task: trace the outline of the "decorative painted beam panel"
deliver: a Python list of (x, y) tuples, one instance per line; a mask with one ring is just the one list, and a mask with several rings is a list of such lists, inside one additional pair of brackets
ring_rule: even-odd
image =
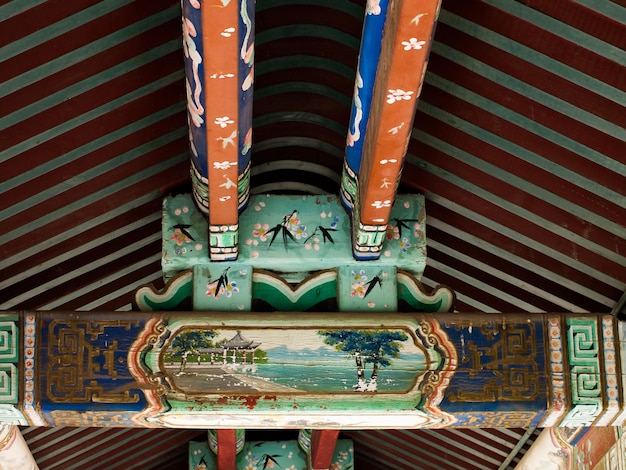
[(353, 248), (356, 259), (376, 259), (380, 257), (383, 238), (395, 197), (403, 163), (411, 133), (415, 111), (426, 69), (429, 50), (441, 0), (431, 0), (427, 2), (393, 0), (369, 3), (367, 9), (353, 101), (353, 108), (348, 137), (341, 194), (344, 204), (353, 210)]
[[(236, 313), (232, 312), (140, 313), (21, 312), (9, 314), (20, 339), (15, 410), (30, 424), (57, 426), (104, 426), (181, 427), (224, 429), (273, 427), (331, 429), (382, 427), (402, 428), (477, 427), (529, 427), (549, 424), (572, 427), (575, 423), (622, 425), (624, 420), (614, 410), (624, 410), (623, 382), (608, 387), (612, 377), (624, 375), (621, 360), (613, 362), (609, 357), (616, 348), (613, 338), (622, 328), (610, 316), (518, 314), (496, 315), (473, 314), (367, 313)], [(562, 401), (554, 404), (552, 367), (549, 358), (560, 351), (567, 371)], [(562, 341), (559, 349), (552, 344), (553, 329), (558, 327)], [(558, 406), (564, 409), (556, 421), (551, 413)], [(619, 401), (612, 405), (614, 391)]]
[(183, 5), (183, 31), (184, 43), (193, 191), (195, 200), (202, 213), (209, 219), (209, 257), (215, 261), (236, 259), (238, 243), (238, 212), (245, 207), (249, 193), (250, 148), (251, 144), (254, 40), (254, 0), (212, 1), (184, 0)]

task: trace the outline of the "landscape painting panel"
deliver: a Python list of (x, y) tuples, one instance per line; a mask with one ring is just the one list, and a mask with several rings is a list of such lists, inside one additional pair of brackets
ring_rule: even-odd
[(314, 393), (405, 393), (414, 388), (430, 366), (411, 332), (401, 329), (249, 329), (208, 329), (192, 328), (178, 331), (162, 351), (161, 359), (162, 369), (176, 388), (185, 393), (198, 394), (259, 393), (285, 394)]

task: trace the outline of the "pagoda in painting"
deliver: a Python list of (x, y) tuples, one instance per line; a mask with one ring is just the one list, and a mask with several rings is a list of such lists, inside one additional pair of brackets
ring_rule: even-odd
[(233, 363), (236, 363), (236, 352), (242, 352), (242, 361), (245, 365), (247, 353), (251, 353), (251, 362), (254, 363), (254, 351), (262, 343), (248, 340), (242, 335), (239, 329), (234, 337), (222, 344), (224, 358), (227, 357), (228, 352), (232, 351)]

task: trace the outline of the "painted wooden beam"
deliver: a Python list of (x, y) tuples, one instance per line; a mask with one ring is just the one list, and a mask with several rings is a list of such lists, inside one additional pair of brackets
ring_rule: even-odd
[(383, 428), (504, 427), (560, 426), (570, 428), (598, 425), (621, 426), (625, 421), (623, 358), (626, 354), (625, 326), (610, 315), (545, 314), (477, 314), (363, 313), (242, 313), (217, 311), (180, 313), (72, 312), (8, 312), (0, 315), (0, 330), (4, 339), (0, 349), (0, 377), (5, 385), (0, 392), (0, 424), (14, 424), (17, 416), (26, 424), (56, 426), (187, 427), (214, 429), (276, 428), (351, 429)]
[(391, 208), (395, 200), (397, 188), (411, 132), (417, 102), (423, 81), (435, 23), (440, 5), (440, 0), (421, 2), (410, 0), (390, 0), (388, 5), (384, 2), (372, 2), (367, 9), (353, 104), (353, 113), (349, 131), (341, 194), (345, 205), (353, 208), (353, 248), (356, 259), (376, 259), (380, 257), (383, 235), (390, 218)]
[(339, 430), (313, 430), (311, 435), (310, 464), (308, 468), (310, 470), (328, 470), (332, 462), (339, 433)]

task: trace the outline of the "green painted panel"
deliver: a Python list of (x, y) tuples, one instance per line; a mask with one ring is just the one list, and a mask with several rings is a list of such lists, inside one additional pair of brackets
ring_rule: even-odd
[(314, 307), (321, 302), (335, 298), (337, 294), (337, 287), (336, 274), (333, 272), (326, 272), (320, 273), (305, 281), (293, 288), (280, 278), (268, 272), (255, 272), (253, 276), (253, 298), (262, 300), (270, 305), (279, 311), (306, 311)]
[[(268, 469), (307, 470), (307, 459), (296, 440), (289, 441), (278, 441), (246, 442), (237, 457), (236, 470), (247, 470)], [(189, 446), (189, 468), (195, 470), (218, 470), (216, 455), (211, 450), (207, 442), (198, 442), (190, 441)], [(345, 439), (339, 439), (336, 444), (334, 454), (331, 463), (330, 469), (337, 470), (343, 469), (350, 470), (354, 468), (353, 455), (354, 451), (352, 441)]]
[(338, 285), (337, 296), (340, 311), (362, 311), (393, 312), (397, 311), (397, 282), (396, 277), (397, 271), (394, 266), (371, 266), (366, 263), (359, 266), (340, 266), (338, 270)]

